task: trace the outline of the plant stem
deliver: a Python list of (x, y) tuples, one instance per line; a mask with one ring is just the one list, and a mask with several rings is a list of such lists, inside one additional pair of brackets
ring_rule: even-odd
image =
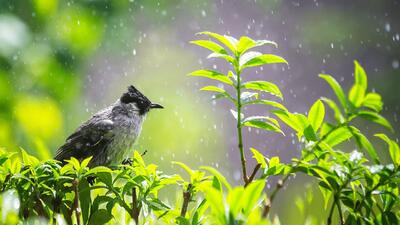
[(140, 207), (138, 207), (138, 203), (137, 199), (136, 188), (134, 188), (136, 187), (132, 188), (132, 207), (131, 216), (134, 220), (136, 225), (140, 224), (139, 223), (139, 217), (140, 211)]
[[(239, 70), (237, 66), (235, 66), (235, 70), (237, 77), (236, 94), (237, 92), (237, 124), (238, 142), (238, 146), (240, 153), (242, 170), (242, 174), (244, 183), (244, 185), (247, 185), (248, 181), (247, 173), (246, 168), (246, 161), (243, 146), (242, 128), (241, 121), (242, 123), (241, 112), (242, 107), (241, 102), (241, 79), (240, 75), (241, 71)], [(237, 56), (237, 60), (238, 62), (238, 58)]]
[(74, 208), (76, 217), (77, 225), (81, 225), (81, 210), (79, 204), (79, 191), (78, 189), (79, 181), (78, 179), (74, 179), (73, 184), (75, 197), (74, 200)]
[(334, 210), (334, 208), (336, 204), (336, 196), (335, 196), (333, 201), (332, 204), (331, 209), (330, 207), (329, 215), (327, 219), (327, 225), (331, 225), (332, 223), (332, 218)]
[(252, 173), (248, 179), (246, 185), (245, 183), (245, 187), (253, 181), (256, 174), (260, 168), (261, 166), (261, 164), (257, 164), (254, 169)]
[(341, 225), (344, 225), (344, 220), (342, 212), (340, 200), (338, 200), (337, 202), (336, 200), (336, 204), (338, 209), (339, 214), (340, 222)]
[(189, 184), (187, 188), (183, 193), (183, 201), (182, 205), (181, 212), (180, 216), (183, 217), (185, 217), (188, 207), (191, 197), (191, 194), (192, 184)]

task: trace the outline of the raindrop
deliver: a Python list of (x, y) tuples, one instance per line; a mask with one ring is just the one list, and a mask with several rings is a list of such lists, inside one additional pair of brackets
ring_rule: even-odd
[(334, 47), (334, 44), (332, 43), (331, 42), (330, 46), (333, 50)]
[(398, 69), (400, 65), (399, 61), (397, 60), (393, 60), (392, 62), (392, 66), (394, 69)]
[(205, 10), (202, 10), (201, 13), (202, 16), (205, 17), (208, 15), (206, 13)]
[(136, 49), (133, 49), (133, 52), (132, 52), (135, 57), (136, 55)]
[(385, 29), (388, 33), (389, 31), (390, 33), (391, 27), (389, 23), (385, 23)]

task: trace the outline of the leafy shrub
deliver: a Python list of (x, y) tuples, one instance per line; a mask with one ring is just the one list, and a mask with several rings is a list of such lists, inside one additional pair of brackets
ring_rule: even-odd
[[(80, 162), (72, 157), (64, 167), (53, 160), (42, 162), (22, 150), (18, 153), (0, 152), (1, 220), (2, 224), (16, 224), (20, 222), (34, 222), (80, 224), (128, 223), (145, 224), (180, 224), (184, 225), (211, 224), (280, 224), (279, 219), (270, 217), (269, 212), (277, 195), (292, 174), (302, 173), (316, 179), (324, 200), (324, 207), (328, 209), (326, 224), (398, 224), (400, 215), (399, 183), (400, 179), (400, 148), (396, 142), (383, 133), (374, 135), (387, 143), (391, 164), (385, 164), (370, 141), (352, 121), (364, 119), (383, 126), (393, 132), (392, 126), (380, 113), (383, 105), (380, 95), (367, 90), (367, 76), (363, 68), (356, 61), (354, 74), (355, 80), (347, 95), (332, 75), (320, 74), (332, 89), (339, 102), (323, 97), (315, 101), (307, 114), (293, 113), (277, 100), (283, 100), (283, 95), (276, 84), (266, 81), (245, 81), (244, 73), (246, 68), (279, 63), (288, 63), (282, 57), (249, 50), (262, 45), (278, 46), (273, 42), (242, 37), (238, 40), (232, 37), (204, 31), (200, 35), (208, 35), (213, 40), (196, 40), (191, 43), (213, 51), (208, 57), (225, 59), (233, 68), (226, 73), (210, 70), (197, 70), (188, 75), (208, 78), (217, 82), (217, 86), (205, 86), (201, 90), (215, 92), (214, 99), (227, 99), (234, 107), (231, 111), (236, 121), (237, 129), (238, 151), (240, 156), (243, 185), (232, 186), (222, 174), (212, 167), (201, 167), (195, 170), (180, 162), (173, 162), (188, 172), (189, 180), (185, 180), (179, 175), (165, 175), (153, 164), (146, 165), (141, 155), (135, 150), (132, 165), (121, 165), (115, 168), (98, 167), (88, 168), (89, 158)], [(243, 126), (284, 134), (281, 128), (283, 122), (296, 133), (301, 145), (301, 156), (288, 164), (281, 163), (278, 156), (267, 158), (257, 150), (248, 146), (257, 164), (249, 174), (245, 154), (247, 150), (242, 133)], [(265, 116), (244, 116), (243, 109), (252, 105), (261, 105), (269, 107), (274, 118)], [(181, 191), (177, 198), (163, 201), (159, 198), (159, 192), (169, 186), (178, 187)], [(281, 177), (272, 192), (265, 192), (265, 185), (275, 176)], [(342, 151), (340, 144), (348, 140), (353, 140), (355, 151)], [(326, 107), (332, 110), (334, 121), (327, 121)], [(260, 92), (271, 94), (271, 99), (262, 98)]]

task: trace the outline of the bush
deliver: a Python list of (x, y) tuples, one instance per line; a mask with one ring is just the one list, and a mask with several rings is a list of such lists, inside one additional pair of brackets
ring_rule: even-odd
[[(262, 45), (278, 46), (273, 42), (266, 40), (254, 40), (244, 36), (238, 40), (232, 37), (204, 31), (200, 35), (210, 36), (213, 40), (196, 40), (191, 43), (213, 51), (208, 57), (225, 59), (233, 68), (226, 73), (210, 70), (199, 70), (188, 74), (215, 80), (219, 85), (202, 87), (201, 90), (215, 92), (214, 99), (227, 99), (235, 108), (230, 110), (236, 120), (238, 149), (241, 159), (242, 185), (232, 186), (222, 174), (212, 167), (200, 167), (197, 171), (180, 162), (174, 162), (189, 173), (189, 180), (185, 180), (179, 175), (167, 175), (157, 170), (157, 166), (153, 164), (146, 165), (141, 155), (135, 150), (131, 165), (121, 165), (115, 168), (98, 167), (88, 168), (89, 158), (80, 162), (72, 157), (64, 167), (54, 160), (42, 162), (22, 150), (18, 153), (10, 153), (2, 150), (0, 156), (1, 220), (3, 224), (17, 224), (23, 222), (83, 224), (117, 224), (134, 222), (138, 224), (251, 224), (280, 224), (278, 218), (271, 218), (269, 212), (278, 193), (293, 174), (302, 173), (315, 179), (324, 199), (324, 207), (328, 210), (326, 224), (398, 224), (400, 215), (399, 185), (400, 181), (400, 149), (397, 143), (385, 134), (380, 133), (373, 135), (387, 143), (388, 154), (392, 162), (385, 165), (369, 139), (352, 122), (359, 119), (364, 119), (383, 126), (393, 132), (391, 125), (380, 113), (383, 105), (380, 95), (367, 90), (367, 76), (363, 68), (356, 61), (354, 74), (355, 80), (347, 95), (339, 84), (332, 76), (324, 74), (319, 75), (332, 89), (339, 102), (323, 97), (315, 101), (307, 114), (293, 113), (277, 100), (282, 100), (283, 96), (277, 85), (266, 81), (245, 81), (244, 73), (246, 68), (279, 63), (288, 63), (282, 57), (249, 50)], [(284, 134), (281, 128), (282, 123), (294, 130), (301, 145), (301, 156), (288, 164), (281, 163), (278, 156), (267, 158), (254, 148), (249, 148), (257, 163), (249, 174), (245, 154), (246, 149), (241, 130), (248, 127)], [(262, 105), (270, 108), (274, 118), (262, 115), (247, 116), (243, 114), (243, 109), (252, 105)], [(175, 199), (171, 198), (164, 202), (159, 199), (159, 192), (168, 186), (178, 187), (180, 192)], [(281, 177), (271, 192), (265, 191), (265, 185), (275, 176)], [(354, 140), (356, 150), (348, 151), (340, 150), (346, 140)], [(333, 114), (334, 121), (327, 121), (326, 106)], [(271, 94), (274, 99), (261, 98), (260, 92)]]

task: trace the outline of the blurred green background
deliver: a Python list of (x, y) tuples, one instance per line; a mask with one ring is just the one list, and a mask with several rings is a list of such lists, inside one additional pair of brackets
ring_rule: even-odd
[[(264, 48), (263, 52), (273, 52), (286, 58), (289, 62), (289, 66), (266, 67), (248, 72), (252, 79), (266, 79), (277, 83), (286, 97), (284, 103), (290, 111), (305, 112), (320, 95), (332, 97), (325, 83), (316, 76), (321, 72), (333, 74), (347, 89), (352, 81), (353, 60), (358, 59), (369, 75), (370, 88), (382, 94), (385, 103), (384, 114), (393, 124), (399, 138), (400, 97), (398, 88), (400, 80), (400, 3), (396, 1), (292, 1), (270, 0), (243, 1), (171, 0), (157, 1), (135, 0), (82, 0), (78, 1), (54, 0), (0, 0), (0, 146), (14, 152), (21, 147), (43, 159), (50, 158), (71, 132), (95, 112), (115, 101), (129, 84), (134, 84), (152, 100), (164, 105), (166, 109), (150, 113), (136, 148), (140, 151), (148, 150), (146, 159), (159, 165), (162, 171), (176, 172), (177, 168), (172, 168), (171, 161), (182, 161), (195, 168), (199, 165), (211, 165), (217, 167), (233, 182), (239, 183), (240, 173), (233, 119), (230, 114), (227, 102), (212, 102), (208, 93), (200, 93), (199, 88), (207, 84), (204, 80), (185, 76), (188, 72), (201, 68), (217, 68), (225, 72), (228, 67), (217, 60), (206, 60), (207, 52), (187, 43), (195, 37), (196, 32), (207, 30), (236, 36), (247, 35), (255, 39), (270, 39), (280, 44), (278, 49)], [(320, 207), (308, 207), (321, 202), (306, 195), (307, 191), (313, 193), (305, 179), (296, 179), (297, 187), (287, 189), (275, 211), (284, 224), (293, 224), (299, 221), (314, 221), (324, 210)], [(290, 162), (290, 158), (299, 154), (294, 138), (289, 132), (286, 137), (252, 130), (245, 133), (246, 148), (255, 147), (268, 156), (280, 155), (285, 162)], [(248, 110), (248, 114), (265, 114), (265, 108)], [(363, 125), (372, 134), (379, 127)], [(283, 216), (289, 209), (294, 216)]]

